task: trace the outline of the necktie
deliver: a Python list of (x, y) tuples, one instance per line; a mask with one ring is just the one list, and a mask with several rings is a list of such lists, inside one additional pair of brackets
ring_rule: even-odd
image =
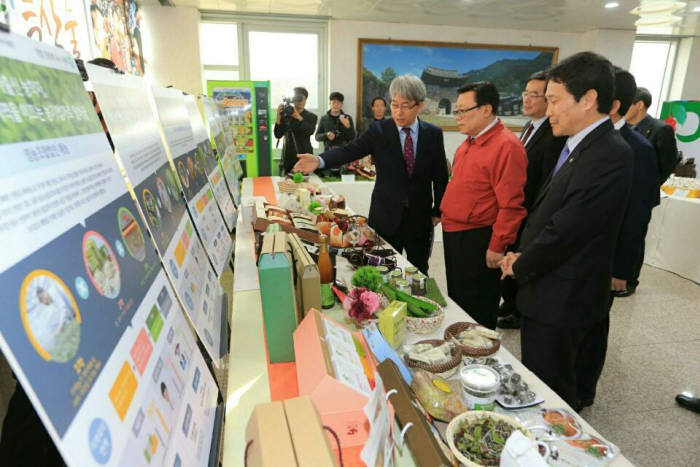
[(565, 145), (561, 152), (554, 169), (553, 172), (552, 176), (554, 176), (559, 170), (567, 159), (570, 154), (570, 149), (569, 151), (568, 145)]
[(525, 145), (533, 131), (534, 127), (534, 126), (531, 121), (530, 123), (529, 121), (528, 127), (520, 141)]
[(410, 128), (402, 128), (406, 135), (404, 143), (403, 153), (406, 164), (406, 166), (409, 176), (411, 176), (414, 168), (415, 161), (415, 157), (412, 137)]

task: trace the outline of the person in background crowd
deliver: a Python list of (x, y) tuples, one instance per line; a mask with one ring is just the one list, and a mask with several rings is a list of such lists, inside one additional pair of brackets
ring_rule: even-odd
[(440, 221), (440, 205), (447, 183), (447, 171), (442, 129), (417, 118), (423, 109), (426, 93), (425, 85), (416, 77), (409, 74), (395, 77), (390, 86), (392, 118), (375, 122), (355, 140), (347, 145), (335, 148), (318, 156), (310, 154), (299, 154), (295, 171), (309, 173), (319, 168), (339, 166), (373, 154), (377, 173), (375, 186), (372, 195), (368, 221), (370, 226), (400, 253), (405, 249), (409, 261), (424, 273), (428, 271), (428, 262), (432, 241), (433, 226)]
[(614, 78), (612, 65), (606, 58), (591, 52), (581, 52), (564, 60), (549, 71), (546, 95), (548, 102), (547, 114), (555, 136), (569, 136), (547, 183), (535, 200), (522, 235), (517, 253), (509, 253), (501, 262), (502, 274), (518, 279), (517, 305), (523, 316), (521, 331), (522, 362), (577, 411), (594, 402), (584, 399), (585, 395), (593, 394), (603, 365), (609, 325), (608, 307), (610, 291), (612, 257), (631, 185), (633, 170), (633, 152), (614, 127), (608, 115), (613, 102)]
[[(547, 81), (545, 72), (537, 72), (530, 77), (522, 94), (523, 102), (523, 112), (530, 120), (523, 129), (520, 139), (525, 148), (528, 160), (527, 171), (527, 179), (524, 191), (525, 197), (523, 205), (529, 212), (536, 197), (555, 165), (558, 157), (565, 143), (566, 137), (554, 137), (546, 112), (547, 108), (547, 101), (545, 95)], [(517, 282), (511, 278), (505, 278), (501, 284), (501, 294), (503, 301), (499, 309), (499, 314), (498, 327), (506, 329), (516, 329), (520, 328), (521, 315), (516, 306)], [(511, 249), (516, 250), (520, 235)], [(522, 222), (519, 234), (526, 223)]]
[(361, 133), (367, 130), (372, 123), (376, 121), (380, 121), (386, 119), (386, 113), (387, 105), (385, 99), (382, 97), (374, 97), (371, 103), (372, 116), (368, 118), (366, 117), (362, 119), (358, 125), (358, 133)]
[(283, 115), (284, 104), (280, 104), (277, 110), (276, 122), (274, 128), (274, 135), (276, 139), (284, 138), (283, 149), (283, 154), (280, 165), (280, 168), (283, 174), (289, 173), (293, 168), (297, 160), (297, 153), (312, 153), (313, 149), (311, 143), (310, 138), (314, 133), (317, 121), (317, 116), (304, 108), (308, 97), (308, 91), (302, 87), (294, 87), (293, 106), (293, 113), (290, 115)]
[[(675, 136), (673, 128), (663, 121), (653, 118), (647, 113), (652, 101), (651, 95), (646, 88), (638, 87), (632, 104), (625, 115), (625, 120), (636, 130), (649, 140), (655, 150), (656, 156), (658, 177), (657, 182), (657, 189), (655, 194), (654, 207), (660, 204), (660, 188), (672, 172), (677, 164), (679, 159)], [(639, 283), (639, 275), (643, 264), (644, 254), (644, 243), (643, 243), (634, 267), (634, 271), (628, 280), (626, 290), (618, 290), (614, 292), (617, 297), (626, 297), (634, 294)]]
[(356, 135), (353, 122), (352, 117), (344, 113), (342, 109), (344, 100), (344, 96), (339, 92), (332, 92), (329, 97), (330, 103), (330, 108), (328, 112), (321, 117), (315, 136), (316, 140), (324, 143), (325, 152), (335, 147), (341, 146), (353, 140)]
[(499, 93), (491, 82), (483, 81), (459, 87), (455, 113), (459, 131), (467, 137), (455, 153), (452, 178), (448, 184), (441, 204), (445, 263), (448, 295), (479, 323), (492, 329), (496, 328), (499, 297), (499, 264), (508, 246), (515, 243), (518, 230), (527, 213), (523, 206), (524, 196), (523, 190), (526, 180), (527, 157), (521, 142), (496, 116), (499, 103)]
[(615, 97), (610, 114), (614, 126), (632, 149), (634, 156), (634, 168), (631, 191), (616, 245), (613, 263), (610, 303), (611, 307), (616, 293), (628, 291), (628, 281), (636, 279), (638, 272), (638, 261), (643, 257), (644, 241), (651, 215), (659, 189), (657, 184), (658, 172), (656, 155), (650, 142), (639, 133), (633, 130), (623, 117), (627, 112), (637, 90), (634, 75), (616, 67), (615, 74)]

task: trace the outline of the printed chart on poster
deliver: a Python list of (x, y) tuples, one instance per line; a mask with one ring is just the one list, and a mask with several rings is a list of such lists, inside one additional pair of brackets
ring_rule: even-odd
[(100, 465), (144, 465), (149, 458), (188, 460), (189, 465), (208, 465), (215, 421), (218, 390), (163, 271), (158, 256), (147, 239), (147, 230), (124, 182), (107, 139), (70, 53), (17, 35), (5, 34), (0, 42), (0, 160), (0, 242), (7, 247), (0, 258), (0, 347), (66, 463), (71, 466)]
[(220, 337), (227, 327), (222, 326), (223, 300), (223, 292), (187, 213), (178, 177), (171, 168), (159, 133), (156, 119), (150, 104), (147, 85), (141, 78), (127, 75), (119, 75), (110, 70), (87, 64), (90, 80), (120, 160), (125, 170), (137, 201), (165, 268), (166, 273), (172, 282), (176, 292), (200, 339), (214, 362), (218, 367), (227, 340)]
[(239, 180), (242, 175), (241, 167), (235, 152), (235, 146), (232, 142), (227, 144), (223, 128), (222, 118), (212, 101), (208, 98), (203, 98), (202, 102), (207, 120), (211, 137), (215, 143), (219, 157), (220, 164), (230, 191), (237, 206), (240, 206), (241, 199), (240, 194), (241, 189)]
[(222, 172), (213, 153), (213, 149), (210, 142), (200, 113), (194, 96), (189, 95), (185, 97), (185, 102), (198, 157), (201, 157), (204, 161), (204, 165), (208, 180), (213, 193), (229, 232), (233, 230), (235, 226), (237, 212)]
[(198, 150), (193, 137), (190, 120), (182, 93), (175, 89), (151, 87), (155, 106), (171, 156), (181, 183), (191, 217), (218, 277), (227, 266), (233, 252), (233, 243), (217, 205), (207, 177), (207, 172), (203, 152)]

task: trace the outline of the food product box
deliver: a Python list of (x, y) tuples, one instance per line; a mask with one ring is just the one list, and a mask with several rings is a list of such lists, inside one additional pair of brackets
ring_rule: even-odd
[[(319, 243), (319, 233), (307, 230), (296, 228), (293, 223), (287, 211), (280, 208), (275, 209), (279, 211), (280, 215), (273, 215), (268, 217), (266, 213), (265, 204), (262, 200), (256, 200), (252, 210), (253, 219), (252, 220), (254, 231), (265, 232), (269, 225), (275, 223), (279, 224), (284, 232), (295, 233), (302, 239), (315, 243)], [(286, 213), (287, 219), (282, 218), (282, 212)]]
[(406, 303), (394, 300), (379, 315), (379, 329), (386, 341), (395, 349), (400, 345), (403, 340), (406, 327), (406, 318), (407, 314), (406, 309)]
[(262, 247), (258, 262), (258, 270), (267, 349), (270, 363), (289, 362), (294, 361), (294, 345), (292, 335), (298, 324), (297, 303), (295, 295), (291, 256), (287, 249), (286, 232), (271, 232), (264, 234)]
[(323, 424), (319, 414), (310, 397), (302, 396), (284, 401), (284, 408), (298, 466), (335, 466), (335, 458), (327, 435), (323, 428)]
[(375, 365), (362, 334), (358, 332), (352, 332), (314, 309), (309, 312), (294, 333), (294, 344), (299, 394), (310, 396), (318, 410), (324, 425), (331, 427), (338, 434), (342, 448), (364, 445), (369, 433), (369, 423), (363, 410), (368, 400), (369, 390), (374, 385), (373, 378)]
[(300, 322), (310, 308), (321, 309), (321, 303), (320, 273), (318, 267), (303, 244), (297, 234), (288, 234), (288, 241), (291, 247), (295, 269), (295, 289)]

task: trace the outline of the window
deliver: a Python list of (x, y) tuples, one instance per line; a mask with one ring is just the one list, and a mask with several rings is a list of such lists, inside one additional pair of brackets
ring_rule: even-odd
[(652, 104), (648, 112), (653, 116), (658, 117), (661, 105), (668, 97), (676, 55), (677, 40), (662, 40), (651, 38), (639, 38), (634, 42), (630, 71), (635, 77), (638, 86), (647, 88), (652, 95)]
[(234, 23), (217, 23), (201, 22), (200, 27), (200, 55), (202, 66), (202, 83), (204, 93), (206, 93), (206, 81), (211, 80), (236, 80), (240, 78), (238, 35), (238, 25)]
[(269, 80), (271, 84), (271, 106), (281, 102), (283, 97), (291, 97), (293, 93), (293, 87), (300, 86), (305, 87), (309, 93), (306, 106), (311, 109), (319, 109), (319, 78), (318, 35), (313, 33), (298, 33), (255, 31), (250, 31), (248, 38), (250, 67), (250, 80)]

